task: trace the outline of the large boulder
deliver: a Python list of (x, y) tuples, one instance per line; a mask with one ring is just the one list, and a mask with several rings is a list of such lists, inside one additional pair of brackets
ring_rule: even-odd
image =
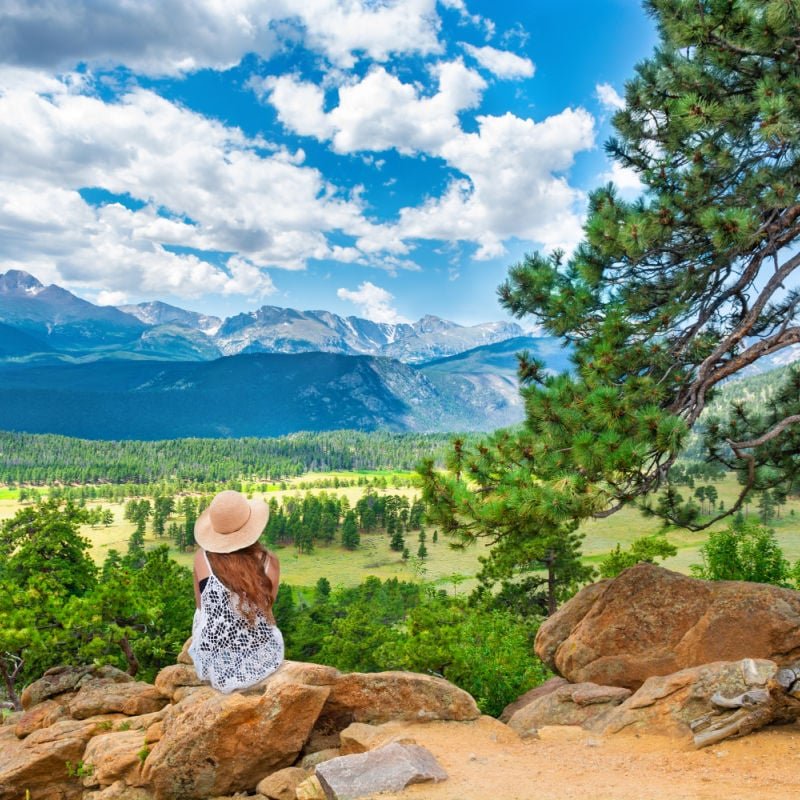
[(199, 689), (168, 710), (163, 721), (162, 736), (145, 760), (143, 776), (152, 788), (157, 800), (193, 800), (251, 790), (266, 774), (294, 764), (330, 692), (330, 687), (297, 683), (280, 676), (274, 676), (262, 694), (222, 694), (212, 689)]
[(394, 720), (421, 721), (440, 720), (471, 720), (480, 717), (480, 712), (472, 696), (444, 679), (410, 672), (391, 671), (379, 673), (351, 673), (343, 675), (333, 684), (330, 696), (321, 715), (321, 723), (335, 726), (340, 730), (353, 722), (378, 724)]
[(85, 686), (133, 682), (134, 678), (128, 674), (112, 666), (102, 666), (98, 667), (90, 665), (81, 667), (62, 666), (51, 668), (44, 673), (42, 678), (27, 686), (23, 691), (20, 700), (25, 711), (42, 701), (70, 692), (75, 692)]
[(542, 625), (536, 637), (535, 651), (545, 663), (572, 682), (588, 682), (637, 689), (649, 678), (712, 662), (761, 657), (787, 665), (800, 657), (800, 592), (767, 585), (734, 581), (711, 582), (694, 579), (650, 564), (639, 564), (624, 571), (615, 579), (585, 588)]
[(128, 784), (136, 783), (143, 758), (146, 753), (143, 743), (143, 736), (141, 730), (128, 730), (98, 735), (90, 740), (84, 752), (83, 761), (89, 773), (83, 780), (84, 787), (107, 787), (121, 780)]
[(70, 800), (81, 797), (80, 781), (74, 770), (68, 771), (68, 765), (77, 766), (81, 762), (87, 742), (94, 736), (102, 732), (105, 726), (103, 719), (80, 721), (67, 719), (59, 721), (48, 727), (37, 730), (22, 740), (17, 738), (12, 728), (0, 728), (0, 800), (19, 800), (25, 796), (25, 790), (29, 790), (34, 800)]
[(350, 800), (386, 791), (400, 791), (410, 784), (445, 780), (447, 775), (430, 752), (422, 746), (394, 743), (362, 754), (343, 756), (326, 762), (317, 767), (316, 776), (325, 793), (327, 800)]
[(49, 699), (35, 705), (21, 715), (15, 724), (15, 732), (18, 738), (24, 738), (34, 731), (49, 726), (60, 719), (69, 716), (66, 704), (53, 699)]
[(71, 716), (77, 720), (115, 712), (130, 716), (149, 714), (160, 710), (168, 703), (168, 697), (163, 696), (153, 685), (142, 682), (134, 682), (116, 683), (112, 682), (103, 684), (91, 683), (83, 687), (70, 699), (68, 707)]

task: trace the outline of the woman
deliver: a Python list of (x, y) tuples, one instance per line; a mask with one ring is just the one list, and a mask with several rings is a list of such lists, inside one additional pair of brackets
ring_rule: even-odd
[(213, 687), (225, 693), (249, 687), (259, 682), (276, 670), (283, 660), (284, 648), (282, 636), (275, 623), (272, 611), (279, 584), (279, 560), (258, 542), (268, 517), (268, 507), (263, 500), (248, 500), (237, 491), (223, 491), (215, 496), (210, 505), (197, 520), (194, 531), (199, 548), (195, 553), (194, 576), (196, 607), (190, 652), (199, 678), (210, 681)]

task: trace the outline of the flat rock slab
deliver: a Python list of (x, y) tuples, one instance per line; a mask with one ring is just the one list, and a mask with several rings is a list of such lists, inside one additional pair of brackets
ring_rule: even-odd
[(421, 746), (393, 743), (366, 753), (344, 756), (325, 762), (317, 767), (316, 774), (328, 800), (349, 800), (383, 791), (399, 791), (411, 784), (431, 781), (436, 782), (447, 779), (447, 774), (428, 750)]

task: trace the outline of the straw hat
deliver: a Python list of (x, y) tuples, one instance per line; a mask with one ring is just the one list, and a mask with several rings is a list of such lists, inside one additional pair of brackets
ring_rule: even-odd
[(215, 553), (228, 553), (245, 548), (258, 540), (266, 524), (269, 512), (267, 504), (261, 499), (249, 500), (238, 491), (226, 490), (217, 494), (209, 505), (198, 518), (195, 524), (194, 533), (197, 543), (207, 551)]

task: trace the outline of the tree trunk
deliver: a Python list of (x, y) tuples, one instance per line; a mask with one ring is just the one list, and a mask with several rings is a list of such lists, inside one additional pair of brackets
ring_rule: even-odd
[(127, 672), (133, 677), (135, 677), (138, 671), (140, 665), (132, 649), (127, 636), (123, 636), (117, 643), (122, 649), (128, 664)]
[(14, 658), (14, 669), (9, 672), (8, 666), (4, 658), (0, 656), (0, 670), (9, 700), (13, 704), (15, 711), (23, 711), (20, 699), (16, 692), (15, 681), (24, 663), (23, 659)]
[(555, 565), (555, 555), (552, 551), (549, 555), (547, 562), (548, 576), (547, 581), (548, 589), (547, 596), (548, 616), (552, 616), (557, 610), (556, 586)]

